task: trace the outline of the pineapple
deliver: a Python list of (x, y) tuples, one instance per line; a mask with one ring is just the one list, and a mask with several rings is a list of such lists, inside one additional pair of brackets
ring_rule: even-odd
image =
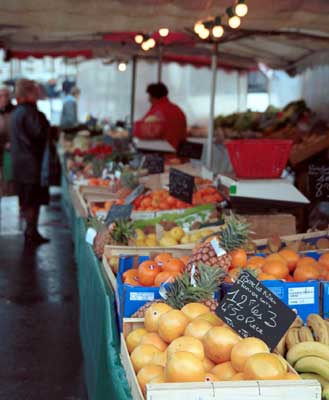
[(124, 220), (120, 220), (116, 222), (107, 226), (100, 221), (96, 222), (93, 221), (92, 223), (97, 232), (93, 244), (94, 250), (98, 258), (102, 258), (104, 251), (105, 245), (128, 245), (129, 239), (134, 236), (134, 227), (131, 221)]
[(213, 246), (210, 242), (203, 243), (195, 249), (186, 269), (190, 275), (194, 274), (195, 279), (199, 276), (199, 269), (198, 264), (201, 262), (212, 267), (218, 267), (227, 272), (231, 265), (232, 260), (229, 252), (244, 245), (247, 241), (249, 230), (248, 232), (249, 225), (242, 221), (232, 214), (225, 219), (226, 227), (221, 230), (220, 234), (217, 238), (218, 243), (221, 248), (226, 251), (226, 254), (220, 255), (218, 256)]
[[(189, 275), (185, 272), (182, 277), (175, 278), (175, 281), (166, 288), (166, 300), (156, 300), (155, 302), (164, 302), (171, 306), (172, 308), (179, 309), (183, 308), (186, 304), (197, 302), (206, 305), (210, 310), (214, 312), (218, 306), (218, 302), (213, 297), (214, 293), (218, 290), (220, 281), (223, 280), (226, 275), (224, 271), (219, 268), (214, 268), (200, 263), (199, 268), (199, 278), (195, 281), (195, 285), (191, 285)], [(143, 318), (146, 311), (154, 302), (150, 302), (144, 305), (131, 316), (134, 318)]]

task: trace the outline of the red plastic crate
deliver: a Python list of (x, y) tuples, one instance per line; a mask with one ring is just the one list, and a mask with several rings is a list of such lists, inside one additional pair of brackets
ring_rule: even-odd
[(289, 140), (263, 139), (246, 139), (244, 140), (233, 140), (225, 142), (233, 168), (237, 177), (253, 179), (258, 178), (280, 178), (281, 175), (287, 163), (293, 142)]

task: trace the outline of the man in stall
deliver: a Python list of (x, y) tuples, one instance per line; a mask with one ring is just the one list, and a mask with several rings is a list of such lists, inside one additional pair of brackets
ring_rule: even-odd
[(157, 83), (155, 84), (151, 84), (147, 87), (147, 91), (151, 105), (151, 107), (143, 118), (135, 123), (134, 128), (133, 135), (144, 140), (166, 140), (170, 145), (176, 149), (178, 148), (179, 144), (185, 140), (187, 135), (187, 126), (186, 117), (183, 111), (175, 104), (168, 99), (168, 88), (162, 83)]

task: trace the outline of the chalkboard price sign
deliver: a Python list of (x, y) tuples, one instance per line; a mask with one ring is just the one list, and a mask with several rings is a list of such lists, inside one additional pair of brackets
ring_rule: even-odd
[(296, 314), (290, 309), (268, 289), (248, 272), (244, 271), (240, 275), (236, 282), (227, 293), (222, 301), (219, 305), (216, 311), (217, 315), (224, 321), (242, 337), (257, 337), (263, 340), (269, 347), (272, 351), (276, 347), (279, 342), (296, 318)]
[(104, 222), (108, 225), (114, 222), (121, 220), (126, 220), (130, 218), (133, 208), (133, 204), (130, 204), (126, 205), (113, 205), (109, 211)]
[(164, 172), (164, 159), (163, 155), (162, 155), (156, 153), (152, 154), (147, 154), (145, 155), (144, 168), (148, 169), (150, 175), (151, 174), (159, 174)]
[(186, 157), (194, 159), (201, 159), (203, 148), (203, 144), (190, 142), (184, 141), (186, 142), (181, 143), (178, 149), (177, 154), (179, 157)]
[(182, 201), (192, 204), (194, 187), (195, 185), (194, 180), (194, 176), (185, 173), (176, 169), (172, 168), (171, 167), (169, 177), (169, 189), (170, 195)]
[(309, 177), (309, 181), (311, 197), (316, 200), (327, 201), (329, 200), (329, 165), (320, 165), (310, 164), (308, 173)]

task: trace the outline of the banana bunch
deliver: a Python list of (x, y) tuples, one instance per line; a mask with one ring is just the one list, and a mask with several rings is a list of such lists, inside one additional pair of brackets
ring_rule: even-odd
[(278, 345), (276, 349), (278, 353), (285, 357), (287, 351), (293, 348), (296, 344), (306, 342), (318, 342), (323, 344), (329, 346), (329, 321), (323, 319), (317, 314), (310, 314), (307, 319), (307, 322), (305, 326), (300, 316), (299, 318), (298, 316)]
[(302, 323), (299, 321), (295, 321), (294, 326), (290, 328), (286, 335), (285, 342), (288, 349), (286, 356), (288, 363), (293, 366), (303, 379), (310, 379), (317, 380), (320, 384), (322, 388), (322, 395), (324, 400), (329, 400), (329, 322), (324, 320), (318, 314), (310, 314), (307, 319), (307, 325), (295, 326)]

